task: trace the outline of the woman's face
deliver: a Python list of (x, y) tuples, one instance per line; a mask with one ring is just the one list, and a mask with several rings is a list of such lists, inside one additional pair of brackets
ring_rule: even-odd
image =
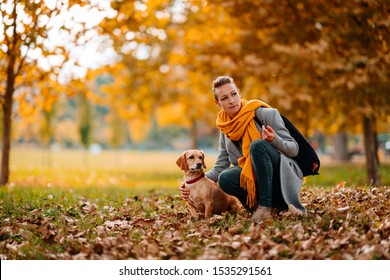
[(239, 89), (233, 84), (232, 83), (228, 83), (221, 86), (215, 90), (215, 94), (217, 98), (217, 100), (215, 100), (215, 103), (228, 114), (231, 118), (234, 118), (237, 114), (241, 108), (241, 100), (240, 102), (241, 97)]

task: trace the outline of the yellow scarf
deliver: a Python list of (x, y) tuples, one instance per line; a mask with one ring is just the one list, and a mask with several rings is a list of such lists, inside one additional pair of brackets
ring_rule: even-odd
[(240, 180), (240, 186), (248, 192), (246, 204), (250, 207), (255, 206), (256, 200), (255, 176), (253, 170), (250, 155), (250, 145), (255, 140), (261, 138), (261, 134), (257, 128), (254, 119), (256, 109), (262, 106), (270, 108), (268, 104), (259, 100), (252, 100), (248, 101), (244, 99), (241, 99), (241, 108), (237, 115), (232, 120), (226, 112), (222, 110), (218, 113), (216, 123), (217, 128), (230, 139), (233, 141), (237, 141), (242, 139), (242, 157), (238, 159), (238, 164), (242, 169)]

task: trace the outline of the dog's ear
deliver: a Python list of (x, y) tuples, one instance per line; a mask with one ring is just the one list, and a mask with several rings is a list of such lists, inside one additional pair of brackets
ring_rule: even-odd
[(188, 170), (188, 166), (186, 158), (186, 152), (183, 152), (181, 156), (177, 159), (176, 163), (180, 168), (182, 170)]
[(205, 162), (205, 154), (201, 149), (200, 151), (202, 155), (203, 160), (202, 158), (203, 168), (206, 169), (207, 168)]

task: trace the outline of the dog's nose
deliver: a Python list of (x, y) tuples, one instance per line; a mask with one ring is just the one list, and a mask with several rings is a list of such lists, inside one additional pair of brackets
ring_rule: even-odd
[(200, 162), (199, 161), (196, 165), (197, 168), (201, 168), (202, 167), (202, 163)]

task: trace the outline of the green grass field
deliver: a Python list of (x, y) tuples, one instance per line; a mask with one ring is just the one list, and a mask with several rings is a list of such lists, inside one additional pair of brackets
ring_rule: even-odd
[[(383, 186), (375, 188), (365, 186), (365, 170), (363, 166), (353, 165), (322, 166), (321, 175), (308, 177), (302, 189), (301, 199), (309, 214), (303, 217), (296, 217), (284, 212), (265, 223), (253, 224), (245, 216), (225, 214), (213, 217), (208, 221), (192, 221), (183, 201), (180, 197), (178, 189), (182, 179), (182, 173), (175, 163), (181, 152), (134, 151), (120, 152), (104, 152), (94, 155), (76, 151), (62, 151), (50, 153), (37, 150), (13, 150), (12, 155), (10, 184), (0, 189), (0, 259), (390, 259), (390, 224), (389, 213), (390, 193), (389, 182), (390, 166), (381, 166)], [(215, 157), (206, 155), (207, 167), (212, 167)]]
[(42, 187), (79, 188), (94, 188), (98, 189), (107, 188), (123, 188), (132, 193), (140, 193), (154, 189), (171, 192), (181, 183), (179, 181), (182, 175), (175, 163), (179, 154), (171, 152), (147, 151), (143, 152), (133, 151), (105, 151), (99, 154), (91, 154), (81, 151), (71, 150), (67, 151), (51, 152), (39, 150), (17, 150), (12, 152), (11, 176), (10, 181), (12, 185), (24, 187), (33, 187), (38, 186)]
[[(180, 152), (144, 151), (105, 151), (99, 154), (90, 154), (82, 151), (74, 150), (50, 152), (43, 150), (14, 150), (11, 154), (11, 175), (10, 180), (11, 186), (29, 187), (94, 188), (124, 188), (128, 191), (135, 194), (151, 190), (162, 191), (170, 193), (176, 193), (182, 177), (182, 173), (176, 165), (176, 159), (180, 156)], [(348, 186), (362, 186), (366, 184), (366, 170), (364, 165), (351, 164), (339, 165), (332, 166), (321, 166), (320, 175), (307, 177), (305, 184), (309, 186), (331, 187), (345, 181)], [(381, 165), (381, 171), (382, 185), (390, 185), (390, 165)], [(216, 154), (206, 155), (207, 167), (212, 168)]]

